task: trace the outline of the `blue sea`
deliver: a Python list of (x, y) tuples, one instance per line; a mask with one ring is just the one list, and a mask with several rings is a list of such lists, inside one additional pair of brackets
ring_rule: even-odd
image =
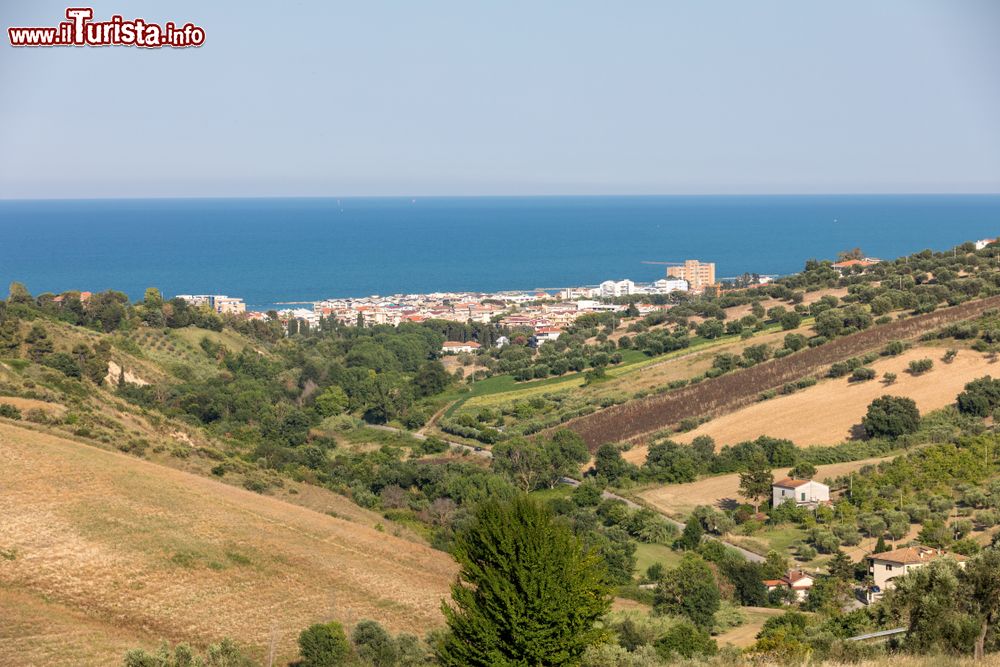
[(221, 293), (244, 298), (252, 309), (328, 297), (442, 291), (552, 288), (592, 284), (608, 279), (654, 280), (663, 275), (663, 267), (641, 262), (693, 259), (716, 262), (720, 278), (748, 272), (783, 274), (798, 271), (808, 258), (833, 258), (838, 251), (858, 246), (872, 256), (892, 257), (926, 248), (944, 249), (965, 241), (1000, 235), (1000, 195), (884, 196), (709, 196), (219, 199), (0, 201), (0, 284), (21, 280), (34, 293), (118, 288), (138, 300), (147, 286), (157, 286), (167, 297), (180, 293)]

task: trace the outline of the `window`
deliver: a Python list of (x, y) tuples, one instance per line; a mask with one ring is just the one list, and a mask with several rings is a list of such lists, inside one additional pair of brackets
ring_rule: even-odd
[(886, 571), (892, 571), (893, 567), (892, 565), (886, 564), (885, 567)]
[(806, 499), (806, 494), (807, 493), (803, 492), (801, 494), (801, 501), (805, 501)]

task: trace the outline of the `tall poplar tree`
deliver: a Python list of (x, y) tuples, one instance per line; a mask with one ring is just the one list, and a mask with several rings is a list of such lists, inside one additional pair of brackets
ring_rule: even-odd
[(458, 667), (501, 667), (576, 664), (586, 647), (602, 640), (605, 633), (594, 624), (610, 607), (611, 598), (605, 568), (595, 553), (586, 551), (567, 525), (557, 520), (549, 509), (522, 494), (509, 502), (488, 501), (481, 506), (472, 524), (457, 536), (453, 553), (462, 568), (452, 590), (453, 604), (443, 603), (443, 609), (450, 631), (437, 650), (441, 664)]

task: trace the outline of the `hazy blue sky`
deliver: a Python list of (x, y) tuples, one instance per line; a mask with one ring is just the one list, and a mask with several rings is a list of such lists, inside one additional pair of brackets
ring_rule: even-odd
[(69, 0), (1, 0), (0, 5), (0, 197), (638, 193), (1000, 192), (1000, 3), (995, 0), (941, 0), (523, 1), (300, 0), (292, 2), (186, 0), (88, 3), (101, 20), (117, 13), (154, 21), (196, 22), (207, 30), (207, 43), (200, 49), (75, 48), (13, 49), (4, 34), (10, 25), (56, 25)]

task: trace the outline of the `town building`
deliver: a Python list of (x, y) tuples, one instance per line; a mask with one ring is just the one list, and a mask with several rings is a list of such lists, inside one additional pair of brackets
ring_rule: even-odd
[(239, 298), (234, 298), (222, 295), (212, 297), (212, 306), (215, 311), (220, 314), (242, 314), (247, 310), (243, 299)]
[(996, 242), (998, 240), (995, 238), (988, 238), (986, 239), (982, 239), (975, 241), (975, 249), (980, 250), (984, 249), (989, 245)]
[(714, 262), (702, 262), (698, 260), (690, 259), (685, 260), (683, 264), (675, 266), (669, 266), (666, 271), (667, 278), (675, 278), (685, 280), (692, 292), (702, 292), (706, 288), (717, 284), (715, 275), (716, 269)]
[[(687, 280), (682, 278), (672, 278), (670, 279), (664, 278), (651, 283), (654, 290), (659, 293), (670, 293), (676, 291), (688, 291), (689, 287), (689, 284)], [(713, 277), (714, 275), (714, 268), (713, 270)]]
[(792, 501), (799, 506), (815, 507), (819, 504), (829, 502), (830, 498), (830, 490), (827, 485), (811, 480), (801, 480), (789, 478), (785, 478), (776, 482), (772, 486), (772, 505), (776, 507), (787, 501)]
[(442, 346), (441, 353), (446, 354), (472, 353), (480, 349), (480, 344), (473, 341), (464, 342), (456, 341), (447, 341)]
[(815, 582), (813, 575), (811, 575), (801, 570), (790, 570), (782, 577), (778, 579), (768, 580), (763, 581), (766, 588), (769, 593), (773, 590), (786, 588), (794, 592), (796, 601), (801, 602), (805, 600), (809, 591)]
[(833, 263), (831, 267), (844, 274), (846, 271), (856, 267), (867, 268), (875, 265), (881, 262), (881, 260), (877, 258), (866, 257), (859, 259), (850, 259)]
[(949, 553), (943, 550), (920, 545), (917, 545), (874, 554), (869, 557), (869, 572), (872, 582), (867, 593), (867, 598), (869, 603), (881, 598), (885, 591), (894, 587), (893, 579), (904, 575), (908, 572), (941, 558), (951, 558), (958, 562), (962, 568), (967, 558), (959, 554)]
[(536, 329), (533, 338), (535, 346), (539, 346), (545, 343), (557, 340), (562, 333), (559, 329), (551, 327), (541, 327)]
[(605, 298), (628, 296), (636, 293), (636, 284), (632, 281), (628, 279), (617, 281), (608, 280), (600, 283), (600, 295)]

